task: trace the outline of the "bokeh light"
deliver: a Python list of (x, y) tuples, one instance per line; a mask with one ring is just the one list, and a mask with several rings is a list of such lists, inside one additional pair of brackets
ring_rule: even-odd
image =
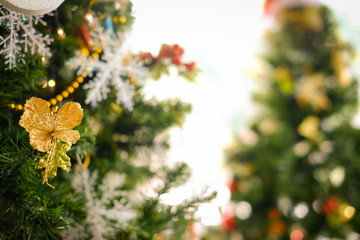
[(209, 203), (205, 203), (200, 205), (197, 212), (195, 216), (198, 218), (200, 218), (201, 223), (206, 226), (217, 226), (221, 224), (222, 220), (221, 214), (219, 209), (215, 204)]
[(303, 231), (297, 229), (297, 230), (292, 231), (290, 235), (290, 239), (293, 240), (303, 240), (305, 236), (303, 232)]
[(343, 183), (345, 176), (345, 170), (343, 166), (336, 166), (329, 174), (329, 178), (331, 183), (334, 187), (338, 187)]
[(50, 79), (48, 82), (48, 86), (51, 87), (55, 87), (56, 83), (54, 79)]
[(251, 216), (252, 212), (252, 208), (250, 204), (251, 203), (249, 203), (245, 201), (241, 201), (235, 205), (235, 214), (238, 218), (243, 220), (247, 219)]
[(295, 217), (299, 219), (301, 219), (305, 217), (308, 213), (309, 212), (309, 208), (305, 202), (304, 202), (297, 204), (294, 208), (293, 212)]

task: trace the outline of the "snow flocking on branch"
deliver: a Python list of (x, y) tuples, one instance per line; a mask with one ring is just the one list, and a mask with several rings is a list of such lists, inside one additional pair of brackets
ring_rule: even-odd
[(22, 47), (25, 53), (31, 48), (31, 54), (39, 54), (42, 56), (51, 56), (50, 49), (48, 46), (53, 40), (48, 36), (36, 31), (34, 25), (40, 23), (46, 26), (46, 22), (41, 19), (44, 16), (40, 15), (34, 16), (20, 13), (4, 8), (0, 3), (0, 26), (7, 29), (8, 35), (4, 36), (0, 36), (0, 54), (5, 55), (5, 63), (9, 66), (9, 70), (15, 67), (17, 63), (21, 62), (25, 63), (23, 54), (22, 53)]
[(133, 108), (133, 97), (135, 94), (135, 83), (140, 86), (149, 75), (148, 70), (144, 67), (140, 61), (132, 57), (130, 53), (122, 48), (123, 42), (118, 36), (114, 35), (111, 36), (108, 32), (99, 26), (97, 26), (91, 33), (92, 38), (95, 43), (95, 46), (100, 46), (102, 49), (102, 54), (101, 59), (90, 56), (87, 57), (83, 56), (79, 53), (67, 63), (70, 67), (78, 69), (76, 74), (81, 74), (85, 77), (94, 77), (89, 82), (84, 85), (84, 89), (88, 89), (88, 91), (85, 103), (90, 104), (94, 107), (96, 107), (98, 103), (106, 99), (112, 87), (114, 87), (116, 94), (116, 103), (121, 104), (127, 109), (131, 111)]

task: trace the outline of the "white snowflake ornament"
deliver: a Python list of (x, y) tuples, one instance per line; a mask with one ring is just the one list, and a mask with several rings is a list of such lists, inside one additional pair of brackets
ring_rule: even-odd
[(48, 35), (45, 35), (37, 31), (33, 26), (39, 23), (46, 25), (46, 22), (41, 19), (42, 16), (37, 16), (29, 15), (10, 10), (0, 5), (0, 27), (4, 27), (7, 31), (7, 35), (0, 35), (0, 54), (5, 55), (5, 63), (9, 66), (9, 70), (10, 69), (14, 68), (16, 64), (20, 62), (25, 63), (22, 53), (22, 47), (25, 53), (31, 50), (31, 54), (39, 54), (42, 56), (51, 56), (49, 47), (48, 46), (52, 40)]
[(121, 105), (128, 110), (132, 112), (134, 103), (133, 98), (135, 94), (135, 85), (130, 79), (134, 80), (138, 86), (142, 85), (145, 80), (149, 75), (148, 71), (138, 59), (133, 58), (129, 52), (123, 49), (123, 41), (115, 35), (111, 36), (108, 32), (99, 26), (96, 29), (90, 33), (95, 43), (95, 46), (101, 46), (102, 50), (102, 57), (96, 59), (91, 56), (86, 57), (82, 56), (80, 52), (73, 58), (68, 61), (68, 66), (77, 69), (77, 74), (82, 74), (83, 77), (90, 77), (94, 78), (84, 85), (84, 89), (88, 89), (87, 97), (84, 103), (91, 104), (91, 106), (96, 107), (98, 103), (108, 98), (112, 86), (116, 92), (116, 103)]
[(104, 240), (109, 238), (113, 238), (116, 232), (120, 227), (124, 229), (128, 226), (130, 222), (136, 218), (137, 212), (127, 198), (129, 191), (119, 189), (125, 184), (126, 175), (110, 171), (104, 177), (101, 184), (98, 187), (102, 195), (97, 194), (95, 188), (98, 176), (98, 171), (91, 172), (87, 169), (81, 169), (81, 158), (77, 158), (79, 164), (75, 170), (73, 182), (74, 189), (85, 196), (86, 202), (87, 217), (84, 221), (82, 225), (72, 222), (72, 226), (63, 232), (63, 238), (70, 240), (89, 238), (84, 234), (86, 226), (90, 227), (91, 236), (91, 240)]

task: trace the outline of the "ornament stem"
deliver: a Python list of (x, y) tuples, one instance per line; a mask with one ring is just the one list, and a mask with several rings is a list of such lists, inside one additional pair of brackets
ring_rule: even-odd
[(42, 184), (46, 183), (49, 186), (54, 189), (55, 189), (55, 187), (48, 183), (48, 178), (47, 176), (50, 165), (56, 145), (56, 138), (53, 138), (51, 142), (51, 146), (48, 157), (46, 161), (46, 165), (44, 173), (43, 180)]

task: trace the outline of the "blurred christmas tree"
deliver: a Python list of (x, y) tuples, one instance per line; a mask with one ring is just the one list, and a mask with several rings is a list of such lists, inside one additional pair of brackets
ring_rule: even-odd
[(187, 181), (190, 171), (183, 162), (173, 166), (165, 165), (165, 153), (168, 147), (166, 130), (172, 126), (182, 124), (191, 106), (176, 99), (161, 101), (145, 98), (142, 90), (148, 79), (157, 79), (171, 67), (178, 68), (179, 74), (193, 82), (198, 71), (194, 62), (186, 63), (182, 61), (183, 49), (178, 45), (163, 45), (157, 56), (147, 52), (133, 53), (124, 48), (125, 35), (130, 29), (134, 19), (132, 15), (132, 3), (126, 0), (94, 0), (38, 1), (38, 5), (16, 0), (4, 0), (0, 6), (0, 148), (0, 239), (185, 239), (198, 203), (210, 200), (212, 196), (195, 196), (176, 206), (168, 206), (161, 203), (160, 195)]
[(356, 212), (360, 210), (359, 172), (360, 168), (360, 130), (355, 120), (358, 109), (358, 84), (351, 75), (350, 65), (355, 53), (351, 46), (343, 41), (339, 36), (336, 23), (329, 9), (316, 1), (267, 1), (267, 7), (274, 20), (274, 26), (265, 33), (265, 49), (261, 57), (263, 61), (261, 77), (261, 89), (253, 96), (259, 110), (247, 130), (242, 132), (232, 146), (227, 149), (227, 159), (233, 173), (233, 177), (230, 187), (232, 191), (232, 201), (229, 205), (230, 213), (224, 212), (224, 225), (230, 236), (238, 236), (233, 239), (257, 240), (262, 239), (360, 239), (360, 217)]

